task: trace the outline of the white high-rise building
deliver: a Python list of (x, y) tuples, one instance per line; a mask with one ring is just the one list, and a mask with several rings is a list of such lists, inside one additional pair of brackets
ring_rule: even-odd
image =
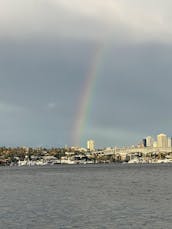
[(163, 134), (159, 134), (158, 136), (157, 134), (157, 146), (161, 148), (165, 148), (168, 147), (168, 139), (167, 135)]
[(169, 136), (168, 139), (168, 147), (172, 147), (172, 140)]
[(95, 149), (95, 142), (94, 141), (90, 139), (90, 140), (87, 141), (87, 149), (91, 151), (94, 151)]
[(153, 145), (154, 140), (151, 136), (147, 136), (146, 139), (146, 146), (148, 147), (152, 147)]

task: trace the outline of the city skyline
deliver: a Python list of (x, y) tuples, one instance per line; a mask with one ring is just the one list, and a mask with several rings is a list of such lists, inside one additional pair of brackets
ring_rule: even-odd
[(172, 123), (171, 116), (172, 112), (171, 103), (172, 66), (171, 68), (172, 50), (171, 1), (156, 0), (156, 8), (153, 0), (145, 1), (110, 0), (80, 1), (76, 0), (68, 1), (54, 0), (37, 2), (33, 1), (19, 0), (14, 1), (10, 0), (0, 0), (1, 5), (0, 10), (0, 129), (0, 145), (15, 146), (21, 145), (32, 146), (51, 146), (78, 145), (85, 146), (85, 143), (90, 137), (94, 139), (97, 147), (130, 145), (149, 135), (156, 135), (156, 133), (165, 133), (170, 136)]
[(43, 149), (54, 149), (52, 148), (59, 149), (73, 149), (77, 151), (77, 150), (93, 152), (99, 150), (97, 151), (101, 150), (122, 149), (127, 148), (125, 149), (133, 148), (137, 149), (142, 148), (155, 149), (153, 150), (164, 148), (164, 149), (168, 148), (172, 148), (172, 136), (168, 136), (167, 134), (163, 133), (158, 133), (160, 134), (156, 134), (156, 136), (150, 136), (150, 135), (137, 141), (133, 142), (129, 145), (125, 144), (121, 145), (113, 144), (115, 145), (105, 145), (101, 147), (100, 146), (94, 139), (87, 139), (83, 145), (76, 145), (78, 144), (72, 145), (63, 145), (63, 146), (55, 144), (56, 145), (48, 145), (50, 146), (42, 145), (37, 146), (27, 145), (17, 145), (11, 146), (5, 145), (1, 145), (1, 148), (5, 147), (6, 148), (10, 147), (12, 149), (18, 147), (16, 148), (30, 149), (28, 148)]

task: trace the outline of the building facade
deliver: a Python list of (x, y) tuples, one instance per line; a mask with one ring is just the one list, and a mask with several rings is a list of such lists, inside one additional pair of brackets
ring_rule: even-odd
[(94, 151), (95, 149), (95, 142), (94, 141), (90, 139), (90, 140), (87, 141), (87, 149), (90, 151)]
[(159, 134), (158, 136), (157, 134), (157, 146), (160, 148), (164, 148), (168, 147), (168, 139), (167, 135), (163, 134)]
[(153, 145), (154, 140), (151, 136), (147, 136), (146, 139), (146, 147), (152, 147)]

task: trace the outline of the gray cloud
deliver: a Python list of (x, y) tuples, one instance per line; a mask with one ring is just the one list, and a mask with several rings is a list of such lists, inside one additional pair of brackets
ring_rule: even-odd
[[(172, 54), (172, 50), (171, 46), (145, 44), (139, 45), (124, 47), (119, 47), (112, 49), (105, 66), (101, 74), (101, 81), (95, 95), (96, 106), (93, 106), (92, 114), (90, 116), (91, 127), (102, 128), (102, 132), (106, 135), (105, 128), (113, 130), (115, 132), (120, 129), (124, 132), (128, 133), (129, 131), (137, 133), (140, 137), (151, 133), (155, 134), (162, 131), (166, 131), (170, 136), (171, 132), (170, 126), (172, 122), (171, 119), (171, 111), (172, 113), (171, 104), (171, 66), (170, 61)], [(123, 59), (118, 57), (122, 55)]]
[(172, 82), (171, 77), (172, 70), (171, 65), (172, 54), (171, 37), (171, 1), (137, 1), (132, 0), (129, 2), (125, 0), (118, 1), (108, 0), (83, 1), (75, 0), (69, 1), (63, 0), (24, 1), (0, 0), (0, 59), (0, 121), (1, 131), (0, 136), (2, 144), (13, 145), (60, 145), (71, 144), (70, 139), (74, 133), (73, 124), (78, 114), (78, 105), (81, 99), (85, 80), (90, 68), (91, 63), (94, 58), (96, 48), (98, 43), (105, 45), (104, 54), (97, 79), (96, 86), (92, 99), (92, 105), (83, 131), (82, 144), (84, 145), (87, 138), (95, 138), (97, 146), (130, 144), (134, 143), (146, 135), (155, 134), (159, 132), (165, 132), (171, 136), (171, 86)]

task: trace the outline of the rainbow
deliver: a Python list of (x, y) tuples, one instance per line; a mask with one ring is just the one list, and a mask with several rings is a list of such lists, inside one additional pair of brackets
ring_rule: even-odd
[(78, 146), (81, 144), (81, 140), (82, 136), (87, 120), (91, 106), (92, 98), (97, 79), (100, 74), (99, 75), (100, 72), (102, 61), (104, 54), (105, 45), (103, 44), (98, 44), (96, 47), (91, 63), (89, 67), (88, 73), (86, 74), (84, 86), (80, 97), (79, 104), (74, 126), (74, 132), (72, 138), (72, 143)]

